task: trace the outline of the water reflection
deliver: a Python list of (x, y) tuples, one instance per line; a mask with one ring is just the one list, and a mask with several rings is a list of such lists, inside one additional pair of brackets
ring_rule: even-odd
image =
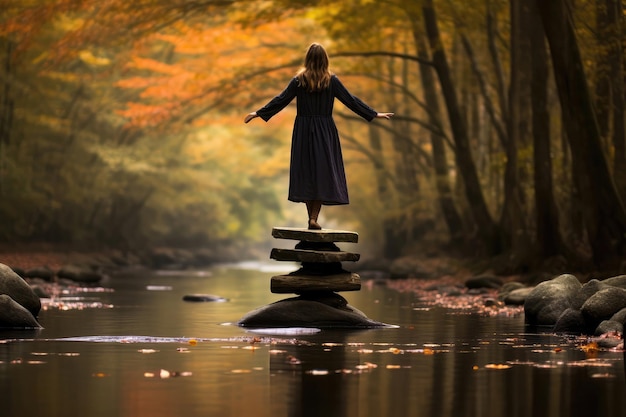
[[(577, 346), (581, 341), (548, 334), (526, 333), (522, 317), (486, 317), (452, 312), (442, 308), (425, 308), (410, 294), (401, 294), (381, 286), (365, 287), (362, 291), (345, 294), (349, 302), (373, 319), (399, 325), (398, 329), (379, 329), (363, 331), (328, 331), (276, 335), (252, 332), (223, 322), (235, 322), (250, 310), (284, 297), (269, 293), (270, 272), (263, 273), (246, 268), (216, 268), (205, 274), (143, 274), (131, 277), (114, 277), (108, 284), (115, 290), (87, 295), (112, 308), (91, 308), (70, 310), (50, 309), (41, 314), (42, 331), (0, 332), (0, 400), (4, 416), (18, 417), (87, 416), (149, 417), (190, 416), (344, 416), (373, 417), (388, 416), (477, 417), (594, 416), (599, 415), (626, 416), (624, 352), (599, 351), (595, 358)], [(186, 303), (181, 298), (189, 293), (215, 293), (231, 301), (224, 303)], [(161, 370), (187, 376), (160, 378)]]

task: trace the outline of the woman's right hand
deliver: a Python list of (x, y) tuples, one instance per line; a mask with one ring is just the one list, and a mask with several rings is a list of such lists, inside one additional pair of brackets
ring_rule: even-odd
[(247, 114), (244, 120), (245, 123), (251, 122), (250, 121), (259, 116), (255, 113), (257, 112), (254, 112)]
[(381, 118), (390, 119), (393, 115), (394, 117), (394, 113), (377, 113), (376, 118)]

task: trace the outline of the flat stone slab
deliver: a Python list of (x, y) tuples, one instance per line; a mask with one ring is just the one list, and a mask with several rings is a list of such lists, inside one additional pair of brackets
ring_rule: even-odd
[(295, 274), (274, 276), (271, 280), (271, 292), (280, 294), (287, 293), (294, 293), (298, 294), (306, 292), (319, 291), (358, 291), (361, 287), (361, 282), (359, 274), (348, 272), (330, 275), (299, 275)]
[(354, 232), (330, 229), (312, 230), (304, 228), (274, 227), (272, 230), (272, 236), (279, 239), (298, 240), (309, 242), (345, 242), (358, 243), (358, 233)]
[(348, 261), (355, 262), (360, 259), (360, 254), (340, 251), (321, 251), (292, 249), (281, 249), (275, 248), (271, 250), (270, 258), (279, 261), (290, 261), (316, 263), (327, 263)]

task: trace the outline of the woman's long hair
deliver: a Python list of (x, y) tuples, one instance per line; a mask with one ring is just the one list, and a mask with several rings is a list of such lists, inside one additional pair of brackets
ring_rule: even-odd
[(329, 58), (326, 51), (323, 46), (317, 43), (313, 43), (309, 47), (305, 57), (304, 67), (298, 71), (297, 76), (300, 83), (307, 91), (311, 92), (320, 91), (328, 87), (330, 83), (331, 75), (329, 68)]

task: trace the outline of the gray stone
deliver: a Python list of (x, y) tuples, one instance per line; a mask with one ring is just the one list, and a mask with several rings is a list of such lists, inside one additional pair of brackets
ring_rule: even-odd
[(525, 304), (525, 302), (530, 293), (533, 291), (534, 287), (526, 287), (522, 288), (516, 289), (510, 292), (505, 296), (503, 300), (506, 305), (521, 305)]
[(299, 262), (322, 263), (327, 263), (349, 261), (355, 262), (359, 260), (360, 256), (359, 254), (339, 251), (321, 251), (292, 249), (280, 249), (274, 248), (271, 252), (270, 258), (279, 261), (292, 261)]
[(610, 320), (603, 320), (597, 327), (594, 334), (597, 336), (612, 332), (619, 333), (623, 333), (623, 325), (622, 323)]
[(611, 286), (597, 292), (588, 299), (583, 305), (581, 309), (582, 312), (586, 317), (599, 323), (603, 320), (610, 319), (611, 317), (622, 309), (626, 307), (626, 290), (621, 288)]
[(592, 296), (599, 291), (609, 286), (602, 282), (595, 279), (593, 279), (582, 285), (582, 286), (576, 293), (572, 301), (572, 307), (578, 309), (582, 308), (583, 304)]
[(478, 276), (470, 278), (465, 281), (465, 286), (470, 289), (483, 288), (487, 288), (498, 289), (503, 286), (503, 281), (499, 278), (495, 276), (487, 275), (481, 275), (483, 276)]
[(609, 337), (598, 337), (593, 339), (597, 344), (599, 348), (604, 349), (623, 349), (623, 341), (621, 338)]
[(339, 274), (325, 275), (303, 275), (297, 274), (281, 275), (272, 277), (270, 287), (272, 293), (299, 293), (314, 291), (358, 291), (361, 287), (361, 282), (358, 274), (349, 272), (344, 272)]
[(583, 334), (587, 333), (587, 323), (579, 309), (567, 308), (561, 315), (554, 326), (553, 330), (558, 333), (562, 333)]
[(55, 271), (48, 267), (39, 267), (26, 270), (22, 275), (26, 278), (39, 278), (43, 279), (47, 281), (52, 281), (55, 276)]
[(25, 308), (35, 317), (38, 315), (41, 308), (41, 303), (40, 299), (26, 282), (9, 267), (3, 264), (0, 264), (0, 294), (5, 294), (7, 295)]
[(626, 289), (626, 275), (621, 275), (609, 278), (608, 278), (602, 281), (604, 284), (612, 286), (621, 288)]
[(499, 299), (504, 300), (512, 291), (524, 288), (526, 288), (524, 284), (521, 283), (516, 281), (511, 281), (513, 282), (507, 282), (502, 285), (499, 289), (498, 291), (498, 295)]
[(326, 328), (375, 328), (388, 327), (388, 325), (370, 319), (361, 312), (347, 304), (329, 305), (328, 301), (301, 297), (295, 297), (276, 302), (256, 309), (244, 316), (237, 324), (243, 327), (255, 327), (259, 328), (270, 327), (303, 327)]
[(76, 282), (87, 283), (95, 283), (99, 282), (104, 278), (103, 274), (93, 270), (91, 268), (71, 264), (73, 265), (67, 265), (63, 267), (58, 271), (57, 276), (61, 278), (69, 279)]
[(31, 312), (18, 303), (6, 294), (0, 294), (0, 328), (20, 328), (24, 329), (41, 328), (41, 326), (37, 321)]
[(626, 323), (626, 308), (623, 308), (614, 314), (610, 319), (610, 320), (619, 322), (623, 324)]
[(305, 241), (310, 242), (345, 242), (358, 243), (358, 234), (354, 232), (329, 229), (313, 230), (301, 228), (277, 227), (272, 228), (272, 235), (274, 238)]
[(528, 324), (535, 325), (554, 325), (565, 310), (572, 307), (572, 302), (577, 292), (582, 286), (575, 276), (568, 274), (563, 274), (549, 281), (539, 283), (528, 295), (524, 304), (525, 319)]
[(188, 294), (183, 296), (183, 301), (194, 302), (226, 302), (229, 300), (218, 295), (208, 294)]

